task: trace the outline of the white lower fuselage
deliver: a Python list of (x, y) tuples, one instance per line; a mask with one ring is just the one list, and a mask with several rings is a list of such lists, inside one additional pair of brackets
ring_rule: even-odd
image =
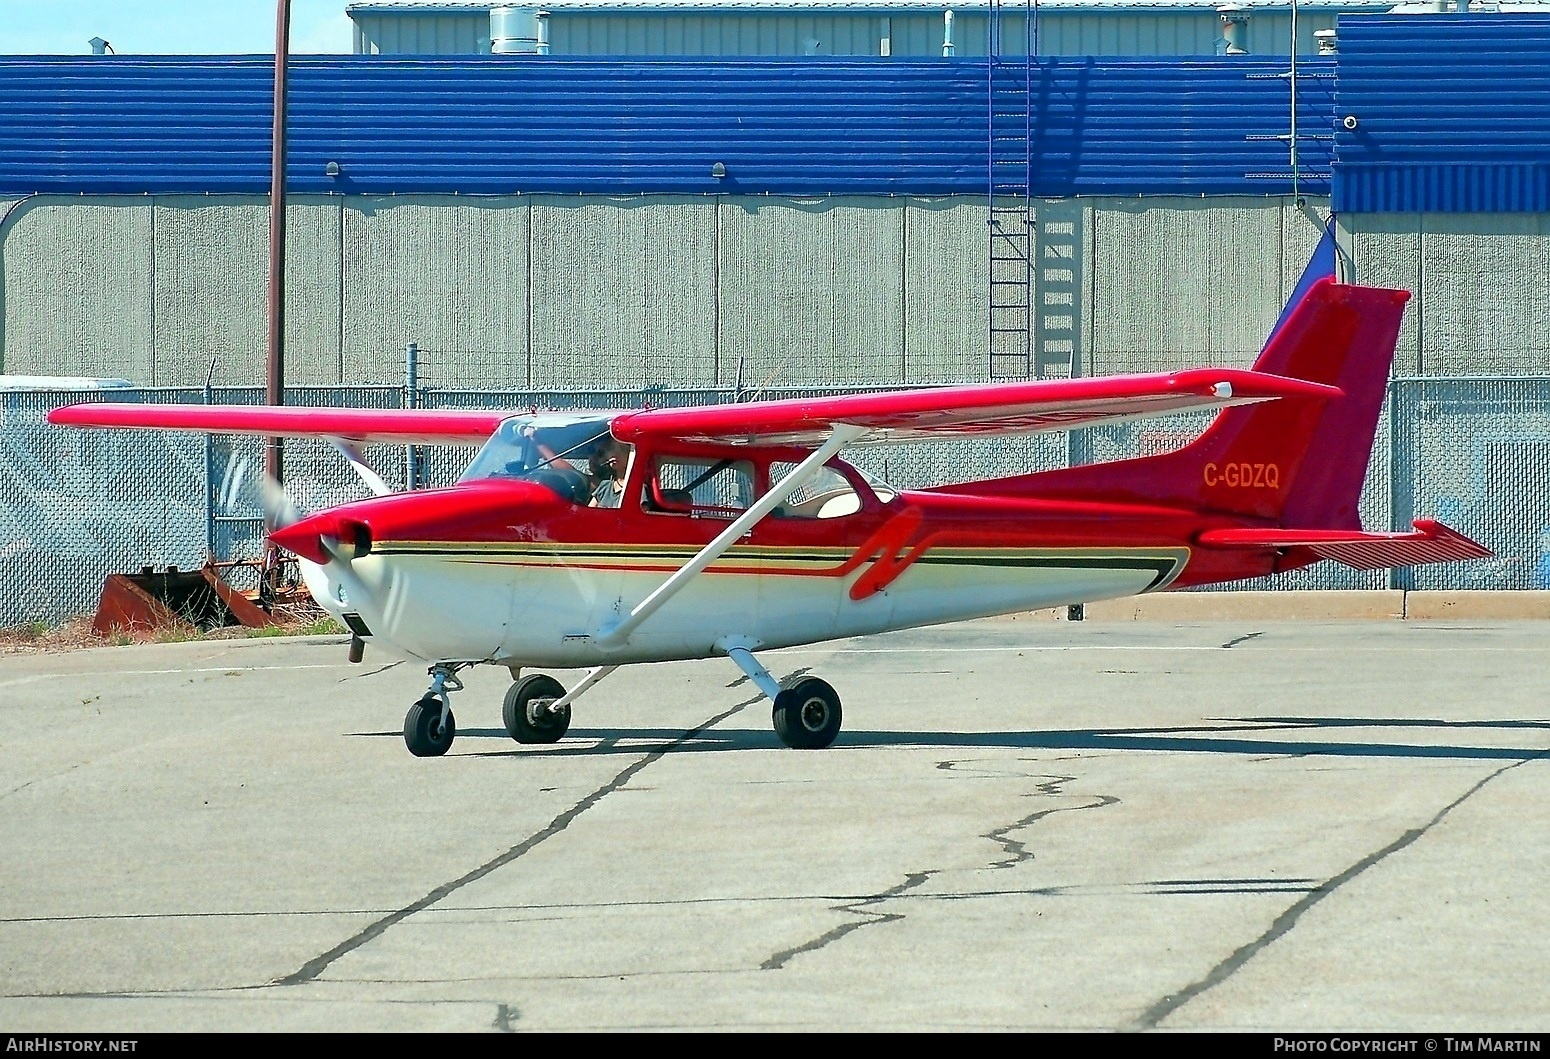
[(721, 653), (716, 642), (734, 636), (766, 649), (1131, 595), (1163, 587), (1177, 576), (1188, 556), (1187, 549), (966, 548), (933, 550), (878, 590), (855, 599), (851, 588), (872, 566), (869, 562), (838, 574), (848, 551), (736, 547), (687, 585), (612, 650), (595, 641), (681, 566), (694, 549), (653, 546), (529, 546), (441, 547), (433, 553), (376, 553), (323, 567), (303, 561), (304, 574), (316, 598), (335, 616), (358, 615), (375, 645), (421, 661), (489, 661), (507, 665), (563, 668), (709, 657)]

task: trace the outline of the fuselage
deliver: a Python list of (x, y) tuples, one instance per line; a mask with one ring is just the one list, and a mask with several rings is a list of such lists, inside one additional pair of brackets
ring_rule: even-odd
[(660, 488), (675, 470), (662, 455), (637, 453), (618, 508), (590, 506), (552, 483), (486, 477), (445, 489), (377, 498), (333, 509), (276, 538), (306, 556), (308, 534), (343, 542), (345, 558), (313, 549), (307, 582), (323, 605), (380, 646), (424, 661), (475, 660), (518, 666), (574, 667), (706, 657), (720, 652), (716, 643), (729, 635), (763, 647), (782, 647), (903, 628), (1099, 600), (1267, 572), (1263, 557), (1199, 552), (1191, 543), (1202, 529), (1222, 523), (1195, 512), (1155, 506), (880, 489), (840, 460), (827, 467), (824, 488), (765, 517), (616, 646), (598, 642), (608, 630), (729, 526), (736, 514), (800, 453), (691, 450), (674, 455), (694, 471), (724, 473), (728, 464), (747, 480), (718, 496), (691, 479), (692, 491)]

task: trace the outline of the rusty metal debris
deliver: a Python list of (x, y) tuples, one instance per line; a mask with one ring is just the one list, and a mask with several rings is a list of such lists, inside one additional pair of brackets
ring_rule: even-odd
[(169, 634), (191, 637), (225, 627), (244, 626), (250, 628), (310, 624), (325, 616), (300, 578), (296, 560), (273, 552), (261, 559), (220, 562), (210, 559), (198, 570), (184, 571), (173, 565), (160, 570), (144, 566), (138, 574), (110, 574), (106, 579), (92, 628), (99, 637), (127, 636), (141, 640)]

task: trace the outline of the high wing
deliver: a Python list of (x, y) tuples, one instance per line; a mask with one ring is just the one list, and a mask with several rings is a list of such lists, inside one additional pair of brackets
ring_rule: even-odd
[(90, 403), (58, 408), (48, 415), (49, 423), (62, 426), (133, 428), (267, 436), (330, 438), (360, 444), (434, 444), (470, 447), (480, 447), (511, 413), (498, 411), (328, 408), (287, 406), (185, 405)]
[(622, 414), (613, 421), (612, 431), (621, 441), (669, 440), (744, 445), (818, 446), (841, 425), (862, 428), (853, 444), (884, 444), (980, 434), (1027, 434), (1245, 404), (1286, 397), (1336, 398), (1343, 392), (1337, 387), (1241, 369), (1193, 369), (1174, 373), (986, 384), (690, 408), (654, 409)]

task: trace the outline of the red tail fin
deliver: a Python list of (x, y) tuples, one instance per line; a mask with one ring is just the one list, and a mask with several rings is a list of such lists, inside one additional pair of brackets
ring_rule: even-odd
[(1358, 505), (1408, 292), (1338, 284), (1327, 278), (1314, 284), (1277, 329), (1253, 367), (1258, 371), (1339, 386), (1345, 396), (1327, 400), (1294, 398), (1225, 409), (1202, 436), (1178, 451), (1155, 456), (1070, 468), (968, 486), (976, 493), (1171, 504), (1265, 519), (1303, 528), (1359, 529)]

